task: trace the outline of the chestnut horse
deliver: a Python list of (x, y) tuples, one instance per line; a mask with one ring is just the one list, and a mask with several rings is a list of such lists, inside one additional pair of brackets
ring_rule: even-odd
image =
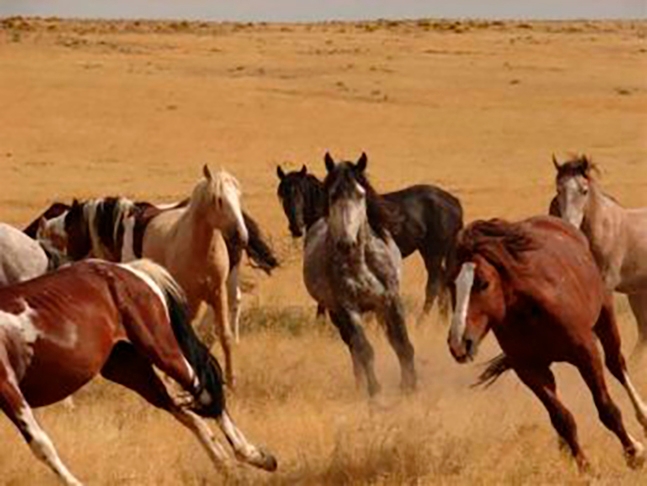
[(553, 163), (556, 169), (556, 186), (557, 194), (551, 202), (550, 214), (559, 216), (580, 229), (586, 236), (607, 288), (627, 295), (629, 303), (638, 325), (638, 349), (641, 350), (647, 346), (647, 208), (625, 208), (602, 190), (594, 176), (597, 167), (585, 156), (579, 156), (561, 164), (553, 157)]
[(555, 379), (549, 365), (555, 362), (567, 362), (577, 368), (591, 392), (601, 420), (621, 441), (629, 466), (640, 466), (645, 460), (644, 447), (627, 433), (618, 408), (610, 397), (604, 377), (604, 368), (596, 340), (600, 341), (604, 352), (606, 367), (627, 391), (640, 424), (647, 432), (647, 408), (629, 379), (616, 322), (611, 292), (606, 289), (584, 236), (570, 224), (548, 215), (511, 223), (498, 219), (473, 222), (459, 234), (457, 253), (456, 303), (448, 341), (452, 356), (461, 363), (474, 358), (480, 342), (491, 328), (504, 353), (493, 361), (481, 377), (481, 382), (492, 381), (507, 369), (513, 369), (524, 384), (534, 392), (548, 411), (553, 425), (570, 449), (580, 469), (586, 468), (587, 460), (579, 445), (574, 418), (558, 398)]
[[(199, 416), (215, 419), (239, 459), (266, 470), (275, 470), (275, 458), (247, 442), (226, 411), (220, 366), (197, 338), (188, 320), (186, 299), (180, 287), (162, 267), (147, 260), (139, 260), (126, 264), (116, 264), (98, 260), (86, 260), (29, 281), (0, 289), (0, 407), (19, 430), (37, 458), (49, 466), (66, 485), (81, 485), (64, 464), (51, 441), (35, 419), (32, 408), (50, 405), (69, 396), (99, 374), (138, 393), (151, 404), (168, 412), (195, 434), (217, 467), (227, 464), (228, 455)], [(155, 370), (161, 371), (181, 387), (186, 397), (170, 392)]]

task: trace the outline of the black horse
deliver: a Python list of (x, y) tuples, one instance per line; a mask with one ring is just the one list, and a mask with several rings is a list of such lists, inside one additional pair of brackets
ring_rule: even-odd
[[(463, 226), (463, 215), (461, 203), (455, 196), (437, 186), (429, 185), (414, 185), (401, 190), (381, 195), (383, 205), (398, 217), (390, 219), (388, 229), (400, 250), (404, 259), (418, 250), (422, 257), (428, 274), (424, 304), (421, 317), (429, 313), (437, 297), (440, 297), (440, 307), (442, 311), (447, 311), (449, 294), (446, 287), (448, 263), (453, 255), (457, 235)], [(289, 229), (293, 237), (298, 238), (323, 216), (326, 205), (326, 196), (323, 183), (303, 166), (301, 170), (285, 173), (281, 167), (277, 165), (277, 174), (280, 181), (277, 192), (289, 224)], [(325, 164), (334, 163), (330, 153), (325, 153)], [(362, 159), (366, 158), (366, 154), (362, 154)]]

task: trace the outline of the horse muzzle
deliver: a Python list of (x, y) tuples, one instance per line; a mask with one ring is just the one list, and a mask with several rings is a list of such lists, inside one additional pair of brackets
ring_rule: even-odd
[(463, 364), (468, 362), (473, 361), (477, 353), (478, 347), (478, 343), (470, 338), (463, 337), (458, 345), (453, 343), (451, 339), (448, 342), (450, 352), (455, 360), (459, 363)]

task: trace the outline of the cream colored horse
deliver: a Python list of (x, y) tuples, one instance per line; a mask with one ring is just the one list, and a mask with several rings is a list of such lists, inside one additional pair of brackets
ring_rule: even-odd
[(229, 257), (222, 233), (234, 226), (243, 242), (247, 243), (248, 233), (243, 218), (240, 202), (241, 191), (238, 181), (226, 171), (220, 170), (212, 175), (206, 164), (203, 169), (204, 177), (195, 187), (188, 206), (163, 212), (151, 220), (146, 229), (143, 242), (143, 255), (165, 266), (182, 287), (187, 296), (191, 318), (195, 319), (202, 301), (211, 306), (214, 315), (215, 329), (224, 351), (226, 377), (228, 384), (233, 387), (234, 379), (232, 349), (232, 333), (229, 320), (227, 282), (229, 271)]

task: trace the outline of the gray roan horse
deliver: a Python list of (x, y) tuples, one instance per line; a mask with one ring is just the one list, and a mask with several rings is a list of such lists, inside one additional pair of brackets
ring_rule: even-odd
[(607, 289), (626, 294), (638, 326), (640, 349), (647, 345), (647, 208), (633, 209), (624, 208), (614, 199), (602, 191), (592, 174), (596, 168), (587, 156), (579, 156), (560, 165), (553, 156), (553, 162), (557, 171), (556, 180), (557, 194), (551, 204), (551, 214), (558, 215), (580, 229), (586, 235)]
[(416, 385), (416, 374), (414, 366), (414, 349), (408, 337), (403, 308), (399, 293), (401, 255), (386, 227), (386, 221), (393, 216), (383, 205), (365, 175), (367, 159), (363, 153), (357, 163), (343, 162), (337, 164), (328, 156), (326, 160), (327, 177), (324, 182), (326, 198), (324, 217), (314, 224), (306, 234), (304, 256), (304, 280), (309, 293), (321, 305), (329, 310), (331, 319), (350, 351), (356, 380), (359, 386), (365, 379), (370, 396), (376, 394), (381, 389), (374, 372), (372, 348), (361, 327), (362, 313), (373, 311), (386, 329), (388, 338), (399, 359), (402, 375), (402, 389), (411, 391)]
[(5, 223), (0, 223), (0, 287), (29, 280), (45, 273), (59, 266), (62, 261), (61, 255), (53, 249), (49, 249), (35, 241), (18, 229)]

